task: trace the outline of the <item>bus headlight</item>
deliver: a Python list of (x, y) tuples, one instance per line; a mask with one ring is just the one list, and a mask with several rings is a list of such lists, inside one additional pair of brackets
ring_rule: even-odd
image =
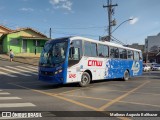
[(55, 75), (58, 74), (58, 70), (57, 72), (56, 70)]

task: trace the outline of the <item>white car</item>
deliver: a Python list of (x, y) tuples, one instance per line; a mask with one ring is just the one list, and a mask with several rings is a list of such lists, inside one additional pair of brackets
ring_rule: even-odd
[(143, 64), (143, 70), (144, 72), (151, 71), (151, 67), (149, 65), (145, 64)]
[(152, 68), (153, 71), (160, 71), (160, 64), (156, 64), (158, 65), (154, 65)]

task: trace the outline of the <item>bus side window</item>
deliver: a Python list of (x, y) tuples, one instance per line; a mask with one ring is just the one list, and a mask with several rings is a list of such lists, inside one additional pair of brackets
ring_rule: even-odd
[(119, 49), (114, 47), (110, 47), (110, 57), (113, 58), (119, 58)]
[(114, 48), (112, 47), (110, 47), (110, 58), (114, 58)]
[(90, 42), (86, 41), (84, 43), (84, 54), (85, 56), (89, 56), (90, 58), (91, 54), (91, 47)]
[(127, 59), (127, 51), (124, 49), (119, 49), (120, 58), (123, 59)]
[(128, 51), (128, 59), (134, 60), (133, 59), (133, 51), (129, 50)]
[(103, 47), (103, 53), (104, 57), (108, 57), (109, 55), (109, 47), (105, 45)]
[(117, 48), (115, 48), (115, 58), (119, 58), (119, 49)]
[(134, 60), (139, 61), (139, 53), (136, 51), (134, 51)]
[(102, 44), (98, 44), (98, 56), (100, 57), (104, 57), (103, 51), (104, 53), (103, 46)]
[(139, 55), (141, 61), (143, 58), (142, 56), (142, 52), (139, 52)]
[(92, 57), (97, 57), (97, 44), (96, 43), (86, 42), (85, 40), (84, 45), (84, 52), (85, 50), (84, 54), (85, 56)]
[(91, 43), (91, 48), (90, 46), (91, 50), (91, 57), (97, 57), (97, 44), (95, 43)]

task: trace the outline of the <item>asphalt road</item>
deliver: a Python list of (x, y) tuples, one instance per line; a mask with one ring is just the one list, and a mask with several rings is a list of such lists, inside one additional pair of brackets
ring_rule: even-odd
[[(98, 119), (102, 119), (106, 120), (105, 115), (110, 114), (106, 111), (147, 111), (160, 111), (160, 71), (145, 72), (142, 76), (135, 78), (130, 79), (129, 81), (113, 80), (109, 80), (105, 81), (103, 80), (94, 82), (87, 87), (82, 88), (76, 84), (58, 85), (54, 85), (47, 83), (42, 82), (37, 80), (37, 67), (25, 64), (13, 62), (9, 62), (1, 59), (0, 62), (0, 111), (3, 112), (10, 111), (19, 113), (23, 111), (24, 112), (33, 112), (38, 111), (42, 114), (42, 118), (38, 116), (37, 120), (38, 119), (67, 119), (71, 120), (78, 119), (89, 119), (93, 120), (98, 118), (95, 116), (99, 116)], [(130, 117), (125, 117), (112, 117), (106, 119), (134, 119)], [(97, 112), (84, 112), (84, 113), (82, 111), (99, 111)], [(68, 112), (66, 111), (79, 111), (81, 112)], [(89, 117), (79, 117), (85, 115)], [(62, 112), (55, 113), (55, 111), (60, 111)], [(74, 115), (80, 116), (75, 118)], [(58, 116), (64, 116), (62, 117), (56, 117)], [(10, 119), (9, 117), (5, 119)]]

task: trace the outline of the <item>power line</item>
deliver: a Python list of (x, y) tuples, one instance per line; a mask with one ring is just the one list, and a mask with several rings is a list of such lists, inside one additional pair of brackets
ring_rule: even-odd
[(123, 45), (124, 45), (126, 44), (122, 42), (116, 38), (112, 36), (111, 35), (112, 40), (117, 42)]
[(60, 28), (62, 27), (58, 28), (54, 27), (54, 29), (98, 29), (105, 28), (105, 26), (103, 27), (66, 27), (62, 28), (64, 27)]
[(67, 35), (73, 36), (71, 35), (75, 36), (79, 35), (82, 36), (86, 36), (97, 37), (97, 39), (99, 35), (87, 34), (74, 33), (69, 33), (60, 31), (54, 30), (55, 31), (51, 33), (55, 33)]

